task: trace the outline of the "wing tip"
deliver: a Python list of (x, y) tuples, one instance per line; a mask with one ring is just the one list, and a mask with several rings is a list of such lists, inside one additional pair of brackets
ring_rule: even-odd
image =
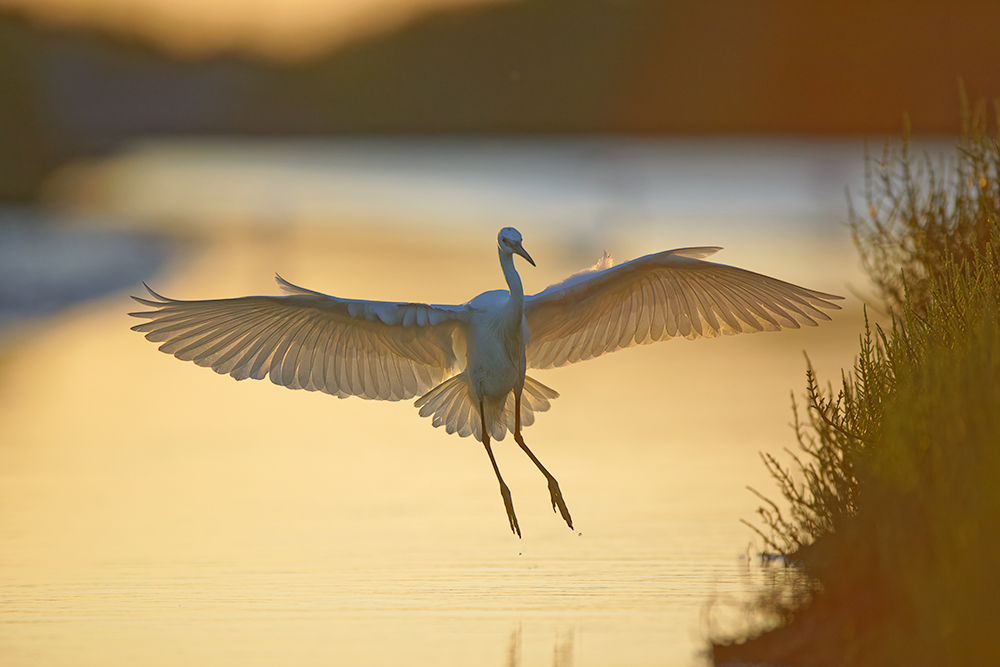
[[(148, 284), (144, 281), (141, 283), (148, 293), (153, 297), (159, 301), (165, 303), (171, 300), (159, 294), (150, 288)], [(140, 297), (137, 297), (133, 295), (130, 295), (131, 298), (141, 303), (147, 300)]]
[(813, 295), (821, 299), (826, 300), (843, 300), (847, 297), (830, 293), (826, 293), (816, 290), (809, 290)]
[(815, 301), (810, 305), (828, 310), (843, 310), (843, 306), (833, 303), (834, 300), (838, 301), (846, 299), (844, 296), (819, 292), (814, 290), (810, 290), (810, 295)]
[[(144, 306), (156, 309), (158, 310), (164, 306), (174, 301), (174, 300), (163, 296), (153, 290), (148, 284), (143, 281), (142, 285), (153, 298), (152, 300), (147, 298), (130, 295), (131, 299)], [(143, 311), (139, 312), (132, 312), (128, 313), (129, 316), (138, 317), (150, 317), (154, 315), (155, 311)]]
[(300, 287), (292, 283), (285, 279), (276, 272), (275, 275), (275, 280), (282, 292), (286, 295), (310, 295), (315, 296), (320, 293)]

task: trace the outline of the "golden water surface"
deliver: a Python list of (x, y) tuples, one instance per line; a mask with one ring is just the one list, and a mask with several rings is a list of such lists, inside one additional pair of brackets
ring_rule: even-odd
[[(699, 665), (710, 633), (747, 622), (739, 607), (761, 583), (750, 566), (752, 532), (738, 521), (752, 518), (758, 502), (746, 485), (774, 494), (757, 452), (794, 447), (789, 393), (804, 388), (804, 349), (825, 378), (836, 379), (852, 359), (862, 316), (855, 300), (820, 329), (652, 345), (534, 375), (562, 395), (526, 434), (527, 443), (559, 480), (576, 525), (572, 531), (551, 511), (544, 479), (508, 438), (494, 448), (512, 494), (525, 538), (511, 535), (492, 470), (481, 444), (436, 430), (408, 403), (371, 402), (277, 388), (268, 382), (238, 382), (163, 354), (133, 331), (127, 312), (139, 308), (122, 294), (73, 309), (22, 331), (0, 351), (0, 650), (2, 665)], [(413, 234), (291, 228), (285, 231), (221, 231), (196, 238), (151, 286), (171, 297), (197, 299), (277, 292), (271, 274), (338, 296), (457, 303), (503, 285), (492, 234), (456, 234), (445, 241)], [(529, 294), (581, 267), (522, 228), (538, 269), (519, 263)], [(810, 270), (808, 252), (792, 267), (762, 256), (751, 268), (844, 295), (844, 277)]]

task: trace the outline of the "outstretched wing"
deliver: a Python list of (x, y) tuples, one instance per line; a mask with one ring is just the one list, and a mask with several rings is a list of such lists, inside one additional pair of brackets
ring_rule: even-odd
[(677, 249), (649, 255), (607, 269), (599, 265), (525, 300), (525, 315), (530, 333), (527, 362), (531, 368), (550, 368), (581, 361), (638, 344), (646, 344), (679, 336), (690, 338), (813, 326), (830, 317), (819, 309), (840, 309), (829, 301), (843, 297), (818, 292), (748, 271), (699, 259), (715, 253), (719, 247)]
[(402, 400), (427, 392), (457, 370), (455, 336), (464, 336), (467, 316), (462, 307), (340, 299), (294, 286), (278, 276), (277, 280), (288, 296), (256, 296), (219, 300), (187, 301), (168, 299), (148, 289), (153, 299), (133, 297), (136, 301), (153, 309), (129, 314), (150, 320), (131, 328), (144, 333), (149, 341), (162, 342), (161, 351), (238, 379), (270, 377), (273, 383), (291, 388), (322, 391), (339, 397), (356, 396), (369, 399)]

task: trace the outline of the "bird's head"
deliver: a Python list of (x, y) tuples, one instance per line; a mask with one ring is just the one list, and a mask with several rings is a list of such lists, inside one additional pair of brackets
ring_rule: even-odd
[(532, 266), (536, 266), (529, 254), (524, 249), (522, 245), (522, 236), (517, 230), (511, 227), (507, 227), (500, 230), (498, 237), (498, 243), (499, 249), (503, 252), (511, 255), (516, 254), (525, 258)]

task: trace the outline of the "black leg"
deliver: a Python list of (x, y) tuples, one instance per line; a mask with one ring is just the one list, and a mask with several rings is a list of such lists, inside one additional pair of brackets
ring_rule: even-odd
[(509, 520), (512, 531), (520, 538), (521, 534), (513, 506), (511, 495), (509, 489), (503, 480), (490, 445), (490, 440), (485, 421), (483, 401), (480, 401), (480, 409), (482, 433), (482, 442), (488, 454), (500, 486), (500, 490)]
[(516, 442), (547, 479), (553, 510), (558, 511), (571, 529), (573, 526), (571, 516), (562, 496), (557, 480), (552, 476), (526, 445), (521, 434), (520, 417), (520, 391), (515, 391), (515, 430), (514, 437)]

